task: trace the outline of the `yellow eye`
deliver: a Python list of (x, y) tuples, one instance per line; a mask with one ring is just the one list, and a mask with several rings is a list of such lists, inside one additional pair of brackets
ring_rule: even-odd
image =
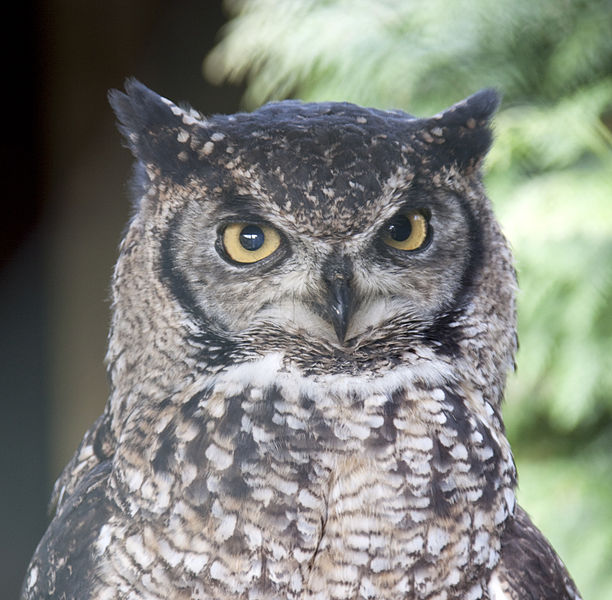
[(383, 232), (383, 239), (384, 243), (393, 248), (404, 251), (410, 251), (420, 249), (425, 243), (428, 236), (428, 225), (427, 220), (421, 212), (415, 211), (410, 211), (397, 215), (388, 223)]
[(271, 255), (280, 245), (281, 239), (279, 233), (271, 227), (264, 225), (258, 225), (246, 223), (232, 223), (227, 226), (223, 232), (223, 245), (226, 252), (229, 257), (236, 262), (241, 263), (255, 263)]

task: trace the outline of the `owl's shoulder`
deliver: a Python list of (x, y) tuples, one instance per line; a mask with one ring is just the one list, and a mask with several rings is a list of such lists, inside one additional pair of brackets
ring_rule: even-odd
[(107, 482), (111, 471), (111, 461), (104, 461), (97, 465), (82, 478), (76, 488), (59, 507), (58, 511), (38, 546), (31, 562), (21, 595), (24, 600), (46, 597), (63, 598), (70, 600), (89, 597), (91, 588), (95, 581), (95, 565), (93, 559), (96, 541), (104, 524), (108, 522), (111, 512), (111, 505), (106, 493)]
[(527, 599), (550, 600), (580, 600), (580, 596), (574, 583), (561, 560), (554, 551), (544, 536), (537, 528), (523, 509), (517, 505), (514, 518), (509, 521), (501, 540), (501, 561), (491, 577), (490, 589), (494, 600), (523, 600)]

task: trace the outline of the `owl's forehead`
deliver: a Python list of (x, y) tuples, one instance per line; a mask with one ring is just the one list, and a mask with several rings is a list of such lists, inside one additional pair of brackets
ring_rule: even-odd
[(301, 157), (307, 166), (318, 167), (324, 165), (331, 169), (359, 172), (363, 169), (385, 171), (389, 165), (378, 161), (384, 156), (398, 158), (404, 146), (410, 145), (419, 121), (402, 111), (386, 111), (364, 108), (346, 103), (303, 103), (286, 101), (267, 105), (251, 113), (239, 113), (235, 115), (213, 117), (204, 123), (203, 134), (205, 146), (211, 155), (225, 152), (231, 155), (235, 162), (247, 157), (251, 164), (260, 164), (265, 167), (289, 166), (288, 160)]
[(380, 111), (342, 103), (307, 104), (294, 102), (269, 104), (253, 113), (211, 118), (207, 121), (201, 137), (202, 149), (208, 160), (223, 170), (237, 196), (244, 200), (248, 208), (259, 205), (268, 212), (282, 217), (290, 214), (292, 222), (320, 235), (354, 232), (358, 222), (360, 230), (377, 221), (401, 201), (400, 196), (410, 185), (414, 172), (410, 151), (418, 121), (405, 113)]

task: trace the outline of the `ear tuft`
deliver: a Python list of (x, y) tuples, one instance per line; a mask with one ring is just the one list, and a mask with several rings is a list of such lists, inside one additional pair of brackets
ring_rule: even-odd
[(453, 164), (461, 169), (469, 172), (478, 168), (489, 149), (492, 141), (492, 133), (490, 127), (490, 121), (500, 104), (500, 95), (495, 89), (484, 89), (430, 118), (424, 120), (424, 128), (421, 138), (429, 145), (429, 152), (433, 162), (439, 166)]
[(492, 117), (495, 113), (500, 103), (500, 94), (494, 89), (488, 88), (479, 91), (438, 114), (431, 118), (438, 121), (443, 126), (453, 127), (466, 126), (470, 128), (474, 128), (476, 124), (484, 125), (489, 122)]
[(182, 109), (167, 99), (157, 94), (135, 79), (131, 78), (125, 82), (125, 92), (111, 89), (108, 94), (109, 101), (118, 118), (120, 131), (124, 136), (128, 146), (136, 158), (145, 165), (154, 165), (161, 172), (174, 177), (187, 176), (191, 167), (195, 166), (197, 160), (187, 141), (191, 135), (197, 135), (199, 129), (203, 124), (200, 116), (195, 111)]
[(170, 108), (170, 104), (157, 94), (135, 79), (130, 77), (125, 84), (125, 93), (119, 90), (109, 90), (108, 99), (119, 121), (119, 129), (124, 136), (128, 145), (137, 158), (143, 158), (140, 152), (144, 136), (152, 134), (163, 125), (175, 120)]

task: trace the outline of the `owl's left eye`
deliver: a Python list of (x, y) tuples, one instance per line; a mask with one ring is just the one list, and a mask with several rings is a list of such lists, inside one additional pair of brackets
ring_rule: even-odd
[(385, 244), (398, 250), (407, 251), (413, 251), (422, 248), (426, 243), (428, 239), (429, 227), (427, 219), (421, 211), (406, 211), (398, 214), (384, 227), (382, 237)]
[(237, 223), (232, 223), (227, 225), (223, 232), (222, 239), (223, 247), (229, 258), (238, 263), (255, 263), (271, 255), (280, 246), (281, 238), (279, 233), (273, 228), (269, 226), (261, 224)]

